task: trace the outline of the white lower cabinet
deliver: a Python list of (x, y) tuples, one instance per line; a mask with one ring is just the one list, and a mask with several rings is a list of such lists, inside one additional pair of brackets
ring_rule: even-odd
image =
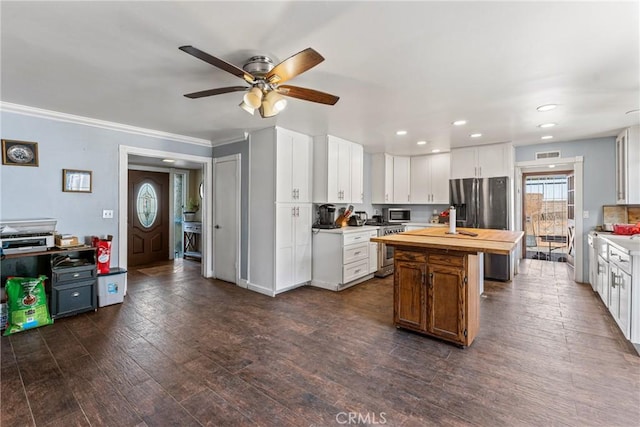
[(597, 254), (596, 285), (596, 290), (623, 334), (635, 347), (640, 355), (640, 291), (640, 244), (637, 240), (625, 239), (620, 236), (611, 236), (604, 234), (597, 237), (595, 246)]
[[(333, 230), (314, 230), (313, 239), (312, 278), (311, 284), (321, 288), (338, 291), (366, 280), (372, 277), (372, 273), (377, 269), (377, 244), (370, 242), (370, 237), (377, 237), (377, 229), (368, 228), (364, 230), (352, 230), (348, 228), (345, 230), (341, 229)], [(375, 267), (371, 265), (375, 262)]]

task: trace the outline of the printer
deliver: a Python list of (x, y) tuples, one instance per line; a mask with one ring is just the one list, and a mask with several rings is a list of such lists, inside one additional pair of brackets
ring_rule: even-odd
[(55, 246), (55, 231), (57, 220), (50, 218), (34, 218), (32, 219), (22, 219), (0, 220), (0, 242), (3, 254), (7, 255), (20, 253), (43, 252)]

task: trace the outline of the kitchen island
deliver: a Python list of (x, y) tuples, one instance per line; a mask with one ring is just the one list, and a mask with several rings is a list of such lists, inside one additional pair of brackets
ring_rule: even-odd
[(448, 234), (449, 229), (437, 228), (426, 228), (387, 236), (372, 238), (371, 241), (388, 245), (394, 247), (394, 325), (446, 340), (462, 346), (469, 346), (473, 341), (479, 329), (479, 299), (483, 278), (483, 253), (502, 254), (511, 254), (525, 232), (484, 229), (459, 228), (456, 234)]

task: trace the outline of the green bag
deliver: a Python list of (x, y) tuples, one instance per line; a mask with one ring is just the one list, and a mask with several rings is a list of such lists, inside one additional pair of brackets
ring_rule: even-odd
[(7, 279), (5, 287), (7, 296), (8, 323), (3, 336), (54, 323), (49, 313), (44, 283), (47, 277), (41, 276), (37, 278), (13, 277)]

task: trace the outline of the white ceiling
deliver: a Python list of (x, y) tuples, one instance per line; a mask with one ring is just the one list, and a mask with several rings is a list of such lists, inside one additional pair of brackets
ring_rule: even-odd
[[(399, 154), (418, 154), (453, 147), (508, 141), (518, 144), (539, 143), (546, 133), (561, 141), (615, 135), (620, 129), (640, 122), (639, 113), (624, 113), (640, 108), (640, 9), (638, 1), (614, 2), (262, 2), (120, 2), (1, 2), (1, 101), (25, 105), (220, 142), (241, 139), (246, 131), (276, 125), (314, 135), (329, 133), (364, 144), (366, 151)], [(250, 115), (239, 108), (242, 91), (194, 100), (183, 97), (185, 93), (226, 86), (243, 85), (243, 81), (177, 49), (189, 44), (240, 67), (252, 54), (270, 55), (276, 63), (310, 46), (326, 57), (324, 62), (286, 83), (340, 95), (340, 101), (333, 107), (290, 98), (288, 108), (275, 118), (267, 119)], [(559, 104), (554, 111), (539, 113), (535, 107), (549, 103)], [(557, 122), (557, 127), (545, 131), (536, 125), (547, 122)], [(466, 118), (466, 126), (452, 127), (452, 121)], [(484, 134), (480, 139), (468, 138), (473, 131)], [(404, 137), (394, 135), (399, 128), (409, 131)], [(430, 141), (426, 146), (416, 146), (418, 140)]]

